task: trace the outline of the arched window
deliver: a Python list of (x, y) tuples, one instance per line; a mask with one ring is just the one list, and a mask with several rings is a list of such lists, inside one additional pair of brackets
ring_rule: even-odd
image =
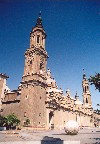
[(86, 97), (86, 103), (88, 103), (88, 99)]
[(86, 85), (85, 87), (85, 94), (86, 92)]
[(50, 123), (54, 115), (52, 111), (49, 113), (49, 123)]
[(87, 91), (89, 89), (88, 85), (87, 87)]
[(24, 117), (26, 117), (26, 112), (24, 112)]
[(86, 92), (84, 90), (84, 86), (83, 88), (83, 92)]
[(41, 36), (37, 35), (37, 43), (41, 42), (40, 41), (40, 37)]
[(40, 63), (40, 71), (42, 69), (43, 65), (44, 64)]
[(25, 98), (28, 99), (28, 95), (26, 95)]
[(32, 60), (31, 59), (30, 64), (32, 64)]

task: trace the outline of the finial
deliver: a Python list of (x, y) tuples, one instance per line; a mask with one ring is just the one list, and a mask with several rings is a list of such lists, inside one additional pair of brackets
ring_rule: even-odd
[(83, 79), (86, 79), (86, 76), (84, 68), (83, 69)]
[(77, 93), (77, 92), (76, 90), (75, 99), (78, 99), (79, 97)]
[(67, 95), (65, 96), (70, 97), (70, 91), (67, 87), (66, 94)]
[(48, 67), (47, 72), (51, 72), (49, 68)]
[(47, 76), (51, 77), (51, 72), (49, 68), (47, 71)]
[(85, 74), (85, 69), (83, 67), (83, 74)]

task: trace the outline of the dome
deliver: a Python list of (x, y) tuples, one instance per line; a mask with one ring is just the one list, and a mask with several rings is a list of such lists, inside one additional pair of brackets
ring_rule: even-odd
[(60, 90), (56, 88), (50, 88), (46, 91), (48, 92), (61, 93), (62, 93), (62, 90)]
[(68, 88), (66, 92), (70, 92), (70, 90)]
[(77, 105), (82, 105), (83, 104), (80, 100), (76, 100), (75, 103)]

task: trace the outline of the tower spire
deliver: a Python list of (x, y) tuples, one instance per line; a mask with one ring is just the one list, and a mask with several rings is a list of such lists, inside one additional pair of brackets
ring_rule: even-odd
[(86, 76), (84, 68), (83, 69), (83, 79), (87, 80), (86, 79)]
[(30, 48), (38, 47), (39, 48), (42, 50), (45, 49), (45, 46), (46, 34), (42, 24), (41, 11), (40, 11), (38, 15), (38, 17), (36, 21), (36, 23), (34, 27), (32, 27), (32, 31), (30, 33)]
[(83, 76), (82, 84), (83, 92), (83, 103), (88, 106), (91, 107), (92, 106), (91, 95), (89, 88), (89, 83), (87, 77), (86, 79), (86, 75), (83, 68), (83, 73), (84, 71)]
[(42, 23), (41, 12), (40, 10), (39, 15), (37, 19), (36, 26), (40, 28), (44, 27), (42, 25)]

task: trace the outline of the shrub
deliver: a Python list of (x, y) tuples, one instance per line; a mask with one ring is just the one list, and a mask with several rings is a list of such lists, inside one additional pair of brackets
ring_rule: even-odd
[(24, 126), (28, 126), (30, 124), (30, 120), (29, 121), (28, 117), (24, 123)]
[(0, 115), (0, 127), (3, 127), (5, 123), (5, 118), (4, 117)]
[(5, 121), (5, 126), (9, 129), (13, 128), (14, 126), (16, 129), (16, 125), (17, 127), (20, 123), (20, 121), (14, 114), (10, 114), (4, 117)]

